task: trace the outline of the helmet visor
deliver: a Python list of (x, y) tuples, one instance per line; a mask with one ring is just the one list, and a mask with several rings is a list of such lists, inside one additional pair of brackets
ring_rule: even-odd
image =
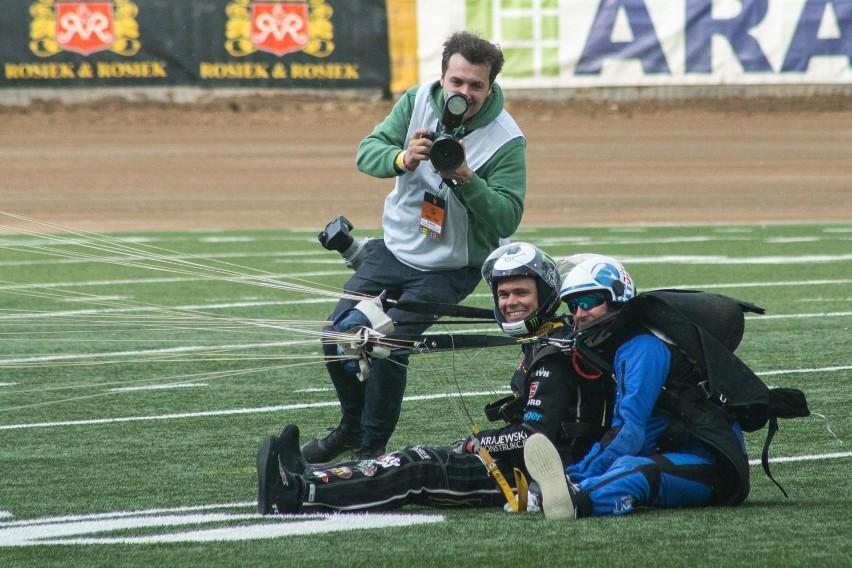
[(587, 311), (603, 304), (608, 300), (608, 294), (604, 292), (591, 292), (567, 298), (566, 301), (569, 311), (573, 316), (580, 307)]

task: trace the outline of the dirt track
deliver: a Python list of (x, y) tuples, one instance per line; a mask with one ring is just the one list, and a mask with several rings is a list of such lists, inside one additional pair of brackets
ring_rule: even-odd
[[(64, 107), (42, 102), (28, 109), (0, 108), (0, 209), (88, 231), (184, 229), (283, 228), (321, 227), (336, 214), (344, 214), (359, 228), (379, 226), (382, 202), (393, 183), (357, 173), (353, 161), (358, 142), (390, 110), (390, 101), (313, 100), (294, 98), (228, 100), (194, 106), (109, 102)], [(790, 100), (769, 99), (632, 103), (511, 101), (507, 104), (528, 137), (528, 192), (523, 225), (572, 225), (707, 222), (815, 221), (852, 220), (852, 97), (816, 97)]]

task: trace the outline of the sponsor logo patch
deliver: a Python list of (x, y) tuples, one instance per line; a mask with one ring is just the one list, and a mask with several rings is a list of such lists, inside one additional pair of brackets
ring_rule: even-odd
[(329, 471), (336, 476), (343, 479), (349, 479), (353, 476), (353, 472), (351, 468), (347, 466), (341, 467), (335, 467), (330, 469)]
[(320, 469), (314, 469), (310, 471), (310, 475), (319, 479), (326, 484), (329, 480), (330, 474), (328, 471)]
[(381, 456), (376, 460), (377, 465), (383, 468), (399, 467), (401, 465), (401, 461), (397, 454), (394, 453)]
[(421, 459), (425, 460), (429, 460), (432, 458), (431, 457), (426, 451), (422, 445), (418, 445), (413, 447), (412, 450), (416, 452)]

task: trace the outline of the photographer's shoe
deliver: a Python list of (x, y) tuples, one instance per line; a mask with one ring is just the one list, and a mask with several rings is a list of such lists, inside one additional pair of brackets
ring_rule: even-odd
[(310, 466), (308, 462), (304, 457), (299, 446), (299, 430), (298, 426), (294, 424), (290, 424), (283, 429), (278, 439), (277, 448), (278, 458), (282, 466), (287, 470), (298, 475), (303, 475)]
[(361, 461), (374, 460), (387, 453), (385, 446), (361, 446), (358, 450), (353, 453), (353, 461)]
[(546, 436), (537, 433), (529, 437), (524, 444), (524, 460), (528, 471), (540, 488), (543, 510), (546, 518), (572, 520), (577, 517), (577, 498), (573, 487), (568, 483), (560, 455), (555, 447)]
[(342, 456), (348, 460), (352, 452), (359, 449), (361, 445), (361, 433), (342, 423), (335, 428), (331, 429), (327, 436), (315, 439), (305, 445), (301, 449), (302, 454), (308, 463), (315, 466), (324, 466), (334, 463)]

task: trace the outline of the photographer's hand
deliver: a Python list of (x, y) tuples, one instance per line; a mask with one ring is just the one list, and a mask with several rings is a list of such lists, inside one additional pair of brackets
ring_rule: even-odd
[(431, 131), (424, 128), (416, 130), (413, 136), (409, 142), (408, 147), (404, 154), (404, 167), (409, 171), (414, 171), (421, 161), (425, 161), (429, 159), (432, 144), (432, 140), (430, 139)]

